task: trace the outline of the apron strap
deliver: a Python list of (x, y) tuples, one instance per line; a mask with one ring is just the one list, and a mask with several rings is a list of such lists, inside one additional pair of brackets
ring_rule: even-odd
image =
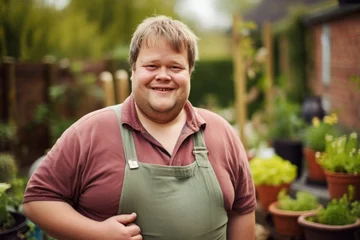
[(115, 112), (117, 116), (120, 128), (121, 135), (122, 139), (125, 156), (125, 157), (130, 169), (135, 169), (139, 168), (139, 165), (137, 157), (136, 152), (134, 141), (131, 135), (131, 131), (130, 131), (122, 126), (121, 117), (121, 110), (122, 106), (123, 105), (119, 104), (118, 105), (110, 106)]
[[(130, 169), (135, 169), (139, 168), (139, 165), (136, 153), (136, 150), (133, 138), (130, 131), (122, 126), (121, 117), (121, 110), (122, 104), (117, 104), (119, 105), (110, 106), (115, 112), (117, 116), (120, 128), (125, 156), (125, 157)], [(198, 132), (193, 135), (193, 139), (194, 143), (193, 153), (198, 166), (204, 168), (209, 168), (209, 162), (207, 154), (208, 152), (204, 140), (203, 131), (201, 128)]]
[(195, 156), (196, 161), (199, 167), (208, 168), (209, 166), (209, 162), (207, 153), (208, 153), (204, 140), (203, 131), (201, 128), (197, 133), (195, 133), (193, 138), (194, 140), (194, 146), (193, 153)]

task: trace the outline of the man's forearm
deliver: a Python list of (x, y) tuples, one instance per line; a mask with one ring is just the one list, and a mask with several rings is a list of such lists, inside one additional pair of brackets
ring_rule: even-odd
[(57, 201), (35, 201), (33, 202), (29, 202), (24, 204), (24, 212), (27, 217), (37, 225), (44, 231), (53, 237), (60, 239), (75, 239), (79, 240), (84, 239), (90, 240), (91, 239), (96, 239), (96, 234), (100, 232), (97, 229), (100, 223), (90, 219), (83, 216), (74, 210), (71, 206), (66, 203)]
[(227, 232), (227, 239), (230, 240), (237, 240), (242, 239), (251, 240), (255, 240), (255, 213), (253, 212), (244, 215), (240, 215), (234, 212), (230, 212), (228, 215), (229, 219), (228, 221)]

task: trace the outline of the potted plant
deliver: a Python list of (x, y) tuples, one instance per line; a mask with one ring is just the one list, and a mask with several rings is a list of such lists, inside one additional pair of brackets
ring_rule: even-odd
[(303, 152), (305, 158), (307, 162), (308, 175), (308, 179), (313, 182), (318, 183), (322, 183), (326, 182), (325, 174), (323, 169), (316, 160), (316, 152), (324, 153), (325, 147), (325, 139), (326, 135), (330, 135), (337, 136), (338, 132), (335, 125), (337, 122), (337, 114), (332, 114), (325, 117), (321, 121), (318, 117), (312, 118), (312, 124), (305, 129), (303, 137), (303, 141), (304, 145)]
[(358, 136), (356, 132), (336, 138), (330, 135), (326, 135), (326, 142), (325, 151), (321, 154), (319, 154), (318, 159), (319, 164), (325, 169), (326, 181), (327, 181), (329, 194), (331, 198), (341, 198), (347, 191), (349, 185), (353, 185), (355, 188), (354, 200), (360, 200), (360, 152), (358, 148)]
[(253, 179), (256, 189), (258, 200), (260, 208), (267, 212), (269, 205), (277, 200), (277, 196), (282, 188), (289, 189), (291, 183), (295, 180), (296, 176), (296, 166), (292, 164), (288, 161), (275, 154), (268, 158), (259, 157), (259, 156), (253, 158), (250, 162), (250, 167), (252, 174)]
[(15, 125), (11, 123), (1, 123), (0, 121), (0, 152), (9, 152), (13, 147), (17, 140), (16, 133), (17, 133), (17, 129)]
[(295, 198), (293, 198), (283, 190), (281, 190), (277, 197), (277, 201), (270, 204), (269, 208), (269, 212), (271, 213), (275, 228), (278, 234), (282, 236), (291, 237), (300, 237), (303, 235), (303, 231), (302, 227), (298, 224), (297, 220), (300, 215), (307, 213), (316, 213), (322, 206), (318, 201), (317, 197), (310, 193), (305, 191), (298, 191), (295, 196)]
[(22, 231), (23, 228), (27, 226), (27, 221), (26, 217), (22, 214), (17, 212), (9, 211), (8, 208), (9, 200), (8, 196), (7, 191), (10, 187), (10, 184), (4, 183), (0, 183), (0, 239), (8, 240), (17, 239), (18, 239), (18, 233)]
[(7, 240), (29, 239), (34, 239), (32, 236), (35, 229), (35, 225), (30, 222), (28, 222), (26, 217), (20, 211), (20, 207), (23, 200), (23, 196), (25, 188), (25, 180), (17, 177), (17, 167), (15, 159), (12, 155), (8, 154), (0, 154), (0, 239)]
[(300, 104), (295, 103), (288, 100), (280, 95), (276, 100), (272, 109), (269, 115), (269, 134), (272, 146), (275, 150), (276, 154), (289, 161), (297, 166), (297, 177), (301, 177), (303, 162), (302, 143), (300, 135), (302, 129), (304, 129), (305, 123), (301, 117), (301, 108)]
[(305, 238), (308, 240), (336, 240), (340, 239), (353, 240), (357, 239), (356, 234), (360, 227), (360, 223), (359, 219), (360, 213), (360, 201), (352, 201), (354, 193), (354, 187), (349, 185), (348, 191), (349, 195), (345, 193), (340, 199), (333, 199), (325, 208), (321, 209), (316, 213), (304, 214), (298, 218), (298, 223), (304, 228)]

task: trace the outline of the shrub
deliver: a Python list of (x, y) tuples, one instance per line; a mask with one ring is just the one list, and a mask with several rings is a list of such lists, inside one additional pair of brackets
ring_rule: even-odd
[(284, 210), (291, 211), (304, 211), (316, 209), (319, 205), (319, 203), (317, 197), (310, 193), (305, 191), (298, 191), (296, 194), (295, 198), (291, 198), (284, 189), (280, 191), (278, 195), (278, 199), (277, 208)]
[(263, 158), (257, 157), (253, 158), (250, 162), (250, 167), (255, 185), (260, 185), (262, 184), (275, 186), (280, 185), (286, 183), (291, 183), (296, 177), (296, 173), (297, 167), (289, 162), (289, 161), (284, 159), (277, 155), (274, 155), (270, 158)]
[(269, 131), (269, 135), (272, 140), (278, 139), (287, 140), (300, 140), (300, 131), (304, 128), (305, 124), (303, 120), (300, 116), (300, 105), (294, 102), (290, 101), (283, 96), (278, 96), (273, 105), (272, 110), (269, 116), (269, 124), (270, 126)]
[(8, 182), (15, 178), (17, 173), (17, 166), (14, 157), (10, 154), (1, 154), (0, 152), (0, 182)]
[(338, 135), (338, 131), (336, 128), (337, 118), (336, 114), (333, 114), (329, 116), (325, 116), (322, 122), (319, 118), (315, 117), (312, 121), (312, 125), (308, 127), (307, 127), (304, 133), (304, 145), (316, 151), (323, 152), (325, 149), (325, 139), (326, 135), (331, 135), (336, 136)]
[(333, 136), (329, 135), (326, 136), (325, 151), (321, 154), (317, 156), (319, 164), (325, 169), (334, 172), (344, 173), (359, 174), (360, 172), (360, 151), (358, 148), (358, 136), (356, 132), (354, 132), (349, 135), (344, 135), (340, 137), (334, 138)]
[(360, 217), (360, 201), (352, 201), (354, 194), (354, 186), (349, 186), (348, 194), (344, 194), (342, 198), (338, 199), (333, 199), (324, 209), (320, 209), (316, 216), (308, 217), (307, 220), (323, 224), (330, 225), (345, 225), (355, 223), (357, 218)]

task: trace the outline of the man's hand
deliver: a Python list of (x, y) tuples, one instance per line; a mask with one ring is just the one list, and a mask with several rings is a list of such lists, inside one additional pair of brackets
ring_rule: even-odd
[(136, 215), (137, 214), (133, 213), (131, 214), (125, 214), (114, 216), (100, 223), (101, 224), (100, 228), (101, 234), (102, 235), (101, 239), (114, 240), (141, 240), (143, 239), (141, 235), (140, 234), (141, 230), (140, 229), (137, 225), (133, 223), (136, 219)]

